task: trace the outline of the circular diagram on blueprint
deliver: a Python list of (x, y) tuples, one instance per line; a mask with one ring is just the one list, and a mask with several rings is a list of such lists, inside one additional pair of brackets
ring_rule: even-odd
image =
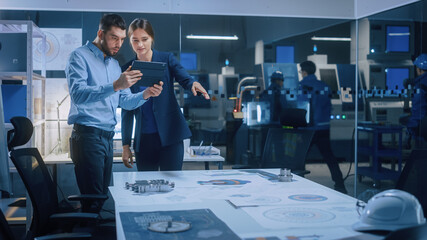
[(336, 217), (335, 214), (325, 211), (317, 209), (307, 208), (276, 208), (264, 212), (263, 215), (267, 218), (273, 220), (282, 222), (303, 223), (317, 223), (330, 221)]
[(292, 195), (288, 197), (289, 199), (297, 201), (306, 202), (315, 202), (326, 201), (328, 198), (324, 196), (311, 194), (295, 194), (297, 195)]
[[(46, 36), (46, 47), (44, 51), (46, 55), (46, 63), (53, 61), (58, 55), (60, 51), (60, 44), (56, 36), (49, 32), (44, 32)], [(41, 57), (43, 53), (43, 45), (41, 39), (37, 39), (34, 43), (34, 51), (33, 49), (34, 58), (36, 61), (41, 62)]]
[(250, 183), (250, 181), (234, 179), (216, 179), (218, 180), (200, 181), (196, 182), (201, 185), (243, 185), (249, 183)]

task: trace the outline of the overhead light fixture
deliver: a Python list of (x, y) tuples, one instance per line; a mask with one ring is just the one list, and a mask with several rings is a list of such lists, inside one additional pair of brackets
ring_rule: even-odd
[(389, 36), (408, 36), (411, 34), (408, 32), (405, 32), (401, 33), (388, 33)]
[(224, 36), (206, 35), (191, 35), (193, 34), (185, 36), (188, 39), (197, 39), (214, 40), (238, 40), (238, 37), (236, 35), (232, 36)]
[(351, 38), (339, 37), (318, 37), (314, 36), (310, 39), (312, 40), (319, 41), (351, 41)]

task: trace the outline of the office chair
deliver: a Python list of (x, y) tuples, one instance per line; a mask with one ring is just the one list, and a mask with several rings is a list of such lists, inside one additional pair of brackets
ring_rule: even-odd
[[(30, 237), (36, 237), (57, 231), (61, 227), (66, 231), (71, 231), (73, 226), (77, 223), (84, 222), (96, 222), (99, 218), (99, 214), (91, 213), (73, 213), (61, 211), (56, 193), (56, 187), (53, 182), (50, 174), (37, 148), (22, 148), (16, 149), (15, 147), (23, 145), (27, 143), (31, 137), (33, 132), (33, 126), (30, 120), (25, 117), (15, 117), (10, 120), (15, 129), (8, 131), (8, 147), (10, 151), (10, 157), (16, 168), (26, 188), (32, 204), (33, 210), (33, 215), (29, 233)], [(72, 196), (68, 200), (106, 199), (106, 196), (80, 195), (82, 196)]]
[[(58, 239), (62, 240), (75, 239), (89, 239), (93, 236), (89, 233), (61, 233), (59, 234), (55, 234), (43, 236), (35, 238), (35, 240), (54, 240)], [(1, 209), (0, 210), (0, 239), (9, 240), (15, 240), (16, 238), (13, 233)]]
[(305, 169), (305, 160), (314, 132), (315, 131), (304, 129), (294, 129), (274, 128), (270, 128), (268, 132), (262, 157), (261, 168), (285, 168), (290, 169), (292, 173), (302, 176), (309, 173), (311, 173)]
[(1, 209), (0, 210), (0, 239), (8, 239), (12, 240), (15, 239), (15, 238), (12, 232), (4, 215)]
[[(427, 163), (426, 159), (427, 153), (427, 148), (416, 148), (412, 150), (409, 158), (406, 163), (396, 184), (395, 188), (398, 189), (403, 190), (412, 194), (418, 199), (422, 207), (423, 207), (424, 215), (427, 216), (427, 188), (424, 186), (427, 181)], [(420, 127), (421, 137), (423, 137), (427, 140), (427, 116), (421, 120)]]

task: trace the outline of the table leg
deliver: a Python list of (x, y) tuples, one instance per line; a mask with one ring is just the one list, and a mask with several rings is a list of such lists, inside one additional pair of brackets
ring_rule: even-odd
[(205, 163), (205, 170), (209, 170), (209, 163), (207, 160)]
[(218, 162), (218, 169), (221, 170), (223, 169), (223, 163), (222, 162)]

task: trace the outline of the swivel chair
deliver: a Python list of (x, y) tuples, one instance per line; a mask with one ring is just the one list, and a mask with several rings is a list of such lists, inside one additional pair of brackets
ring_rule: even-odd
[[(57, 240), (80, 239), (89, 239), (93, 236), (89, 233), (58, 233), (60, 234), (55, 234), (43, 236), (35, 238), (35, 240), (54, 240), (59, 239)], [(15, 240), (16, 238), (13, 233), (1, 209), (0, 210), (0, 239), (11, 240)], [(26, 237), (29, 238), (31, 237)]]
[(314, 132), (313, 130), (305, 129), (299, 129), (307, 126), (306, 115), (307, 111), (304, 109), (292, 108), (288, 108), (281, 112), (280, 119), (281, 126), (277, 125), (265, 127), (267, 131), (260, 161), (249, 165), (238, 166), (238, 167), (233, 166), (233, 168), (285, 168), (289, 169), (294, 173), (300, 176), (311, 173), (305, 169), (305, 163), (306, 157)]
[[(56, 193), (56, 187), (46, 166), (37, 148), (14, 148), (26, 144), (31, 138), (33, 131), (33, 126), (30, 120), (25, 117), (15, 117), (10, 120), (15, 129), (8, 131), (8, 146), (10, 153), (10, 157), (18, 172), (25, 186), (32, 203), (33, 213), (31, 225), (28, 233), (29, 237), (36, 237), (57, 231), (62, 227), (62, 231), (72, 231), (73, 226), (77, 223), (84, 222), (97, 222), (99, 218), (99, 214), (91, 213), (85, 213), (67, 212), (63, 213), (59, 206), (58, 197)], [(107, 196), (89, 195), (82, 195), (80, 196), (70, 196), (69, 200), (101, 199), (105, 200)]]
[(286, 168), (291, 170), (295, 174), (302, 176), (309, 173), (311, 173), (305, 169), (305, 163), (306, 157), (314, 132), (315, 131), (304, 129), (294, 129), (274, 128), (270, 128), (268, 132), (262, 157), (261, 168)]

